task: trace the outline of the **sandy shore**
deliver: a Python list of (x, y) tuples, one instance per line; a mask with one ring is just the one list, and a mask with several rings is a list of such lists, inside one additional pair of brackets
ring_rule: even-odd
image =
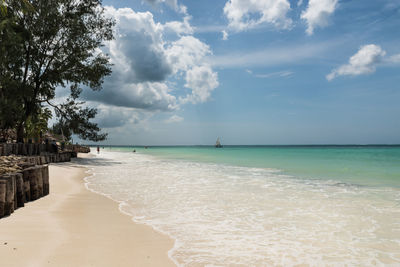
[(29, 204), (19, 209), (11, 216), (0, 220), (0, 266), (175, 266), (166, 254), (173, 246), (173, 240), (155, 231), (148, 226), (134, 223), (130, 217), (119, 212), (117, 203), (103, 196), (88, 191), (84, 186), (85, 168), (66, 164), (50, 165), (50, 195)]

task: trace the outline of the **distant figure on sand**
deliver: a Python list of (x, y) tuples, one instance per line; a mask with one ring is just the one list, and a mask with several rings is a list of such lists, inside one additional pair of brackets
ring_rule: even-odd
[(98, 155), (100, 152), (100, 148), (101, 147), (97, 146), (97, 151)]
[(133, 152), (134, 153), (137, 151), (134, 149)]

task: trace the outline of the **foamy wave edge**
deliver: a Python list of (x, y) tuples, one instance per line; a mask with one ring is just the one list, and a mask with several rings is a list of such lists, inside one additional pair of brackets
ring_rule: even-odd
[(89, 179), (96, 176), (96, 174), (93, 167), (89, 168), (86, 169), (88, 170), (84, 172), (89, 175), (83, 178), (85, 187), (90, 192), (104, 196), (113, 201), (117, 203), (118, 203), (118, 208), (121, 213), (125, 215), (130, 216), (132, 221), (137, 224), (147, 225), (157, 232), (167, 236), (173, 240), (174, 242), (174, 246), (169, 250), (167, 254), (170, 259), (172, 260), (175, 265), (179, 267), (184, 266), (184, 265), (179, 264), (172, 254), (176, 251), (178, 246), (179, 242), (176, 237), (175, 237), (168, 232), (166, 232), (148, 223), (139, 221), (134, 218), (134, 215), (124, 210), (123, 209), (124, 206), (130, 206), (124, 201), (118, 200), (113, 198), (113, 197), (108, 194), (97, 191), (91, 188), (90, 187), (91, 181), (90, 183)]

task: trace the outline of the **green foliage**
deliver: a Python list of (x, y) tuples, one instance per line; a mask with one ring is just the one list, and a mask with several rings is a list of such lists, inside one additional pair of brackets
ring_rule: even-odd
[(40, 112), (36, 116), (30, 117), (27, 119), (26, 124), (26, 137), (38, 141), (48, 129), (48, 122), (49, 120), (52, 116), (51, 110), (48, 108), (44, 108), (40, 110)]
[(55, 136), (63, 137), (65, 141), (70, 141), (72, 137), (72, 132), (69, 126), (65, 121), (61, 119), (57, 123), (53, 124), (51, 129), (51, 133)]
[[(47, 115), (43, 118), (44, 111), (49, 107), (54, 107), (59, 120), (70, 126), (73, 133), (78, 134), (81, 138), (95, 141), (104, 140), (107, 135), (101, 134), (96, 124), (89, 122), (96, 114), (96, 110), (85, 107), (83, 102), (77, 102), (78, 98), (83, 89), (100, 90), (105, 76), (111, 74), (111, 68), (108, 57), (99, 51), (103, 42), (113, 38), (112, 27), (114, 22), (104, 16), (104, 11), (99, 0), (5, 0), (7, 11), (0, 14), (0, 128), (16, 128), (19, 140), (28, 135), (33, 128), (28, 124), (37, 123), (42, 124)], [(57, 105), (51, 102), (55, 97), (55, 91), (56, 87), (69, 87), (72, 96), (64, 103)]]
[(7, 6), (6, 8), (5, 2), (4, 0), (0, 0), (0, 13), (4, 15), (5, 13), (6, 15)]
[(72, 133), (76, 134), (80, 139), (95, 141), (95, 142), (103, 140), (106, 138), (107, 134), (100, 134), (98, 133), (100, 130), (97, 124), (90, 122), (90, 119), (93, 119), (97, 113), (97, 110), (92, 108), (86, 107), (82, 107), (85, 103), (77, 101), (78, 94), (72, 93), (65, 103), (55, 107), (56, 114), (60, 119), (53, 129), (57, 135), (61, 134), (65, 136), (67, 140), (71, 140)]

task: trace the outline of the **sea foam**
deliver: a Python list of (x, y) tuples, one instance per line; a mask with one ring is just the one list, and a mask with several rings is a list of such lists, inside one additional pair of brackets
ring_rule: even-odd
[(94, 159), (87, 159), (87, 164), (91, 165), (93, 175), (86, 178), (88, 188), (105, 195), (119, 202), (122, 211), (132, 216), (134, 221), (149, 225), (160, 231), (169, 235), (176, 240), (174, 247), (168, 254), (179, 266), (267, 266), (276, 265), (289, 266), (300, 264), (320, 266), (329, 265), (379, 265), (400, 263), (400, 191), (395, 188), (376, 188), (342, 183), (338, 181), (302, 179), (287, 175), (275, 169), (241, 167), (189, 161), (160, 159), (149, 155), (104, 151)]

